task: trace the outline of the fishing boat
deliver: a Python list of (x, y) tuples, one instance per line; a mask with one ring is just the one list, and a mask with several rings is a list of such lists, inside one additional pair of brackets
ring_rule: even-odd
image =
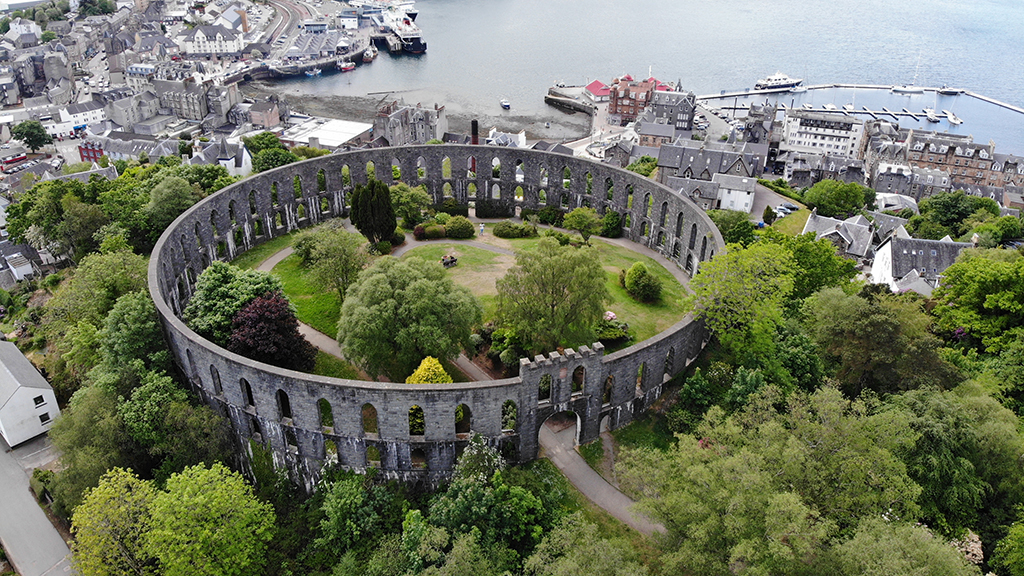
[(937, 123), (941, 121), (940, 117), (936, 114), (934, 109), (929, 108), (925, 108), (924, 110), (926, 121), (933, 123)]
[(364, 63), (369, 63), (373, 61), (377, 57), (378, 53), (376, 47), (371, 44), (364, 52), (362, 58)]
[(509, 110), (511, 106), (510, 101), (506, 98), (502, 98), (500, 101), (500, 105), (503, 109), (508, 110)]
[(356, 66), (355, 62), (349, 61), (343, 61), (338, 64), (338, 67), (341, 72), (348, 72), (354, 70)]
[(322, 70), (319, 68), (313, 68), (315, 69), (305, 71), (305, 75), (308, 77), (314, 77), (319, 76), (322, 74)]

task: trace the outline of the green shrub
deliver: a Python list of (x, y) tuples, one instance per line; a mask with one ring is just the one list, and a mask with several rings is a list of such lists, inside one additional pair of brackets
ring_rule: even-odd
[(498, 237), (503, 238), (518, 238), (531, 237), (537, 234), (536, 228), (529, 224), (518, 224), (505, 220), (495, 225), (493, 229), (493, 234)]
[(386, 240), (378, 242), (374, 245), (374, 249), (378, 254), (383, 255), (387, 255), (391, 253), (392, 249), (392, 243)]
[(567, 234), (559, 231), (553, 230), (546, 230), (543, 236), (555, 238), (561, 246), (565, 246), (571, 243), (572, 238)]
[(47, 492), (55, 476), (54, 472), (44, 469), (38, 468), (33, 470), (30, 480), (30, 486), (36, 497), (39, 502), (44, 503)]
[(467, 204), (459, 204), (452, 198), (446, 198), (442, 204), (433, 206), (436, 213), (445, 213), (451, 215), (460, 215), (468, 217), (469, 207)]
[(439, 212), (441, 213), (436, 214), (434, 218), (435, 222), (440, 225), (447, 225), (451, 219), (453, 215), (443, 212)]
[(618, 212), (609, 209), (604, 215), (601, 222), (602, 226), (600, 233), (601, 236), (609, 238), (617, 238), (622, 236), (622, 219)]
[(629, 340), (630, 336), (627, 324), (613, 320), (606, 320), (602, 319), (597, 323), (596, 328), (597, 339), (606, 345), (611, 344), (617, 344)]
[(475, 355), (485, 343), (483, 336), (477, 333), (470, 334), (470, 340), (472, 347), (472, 355)]
[(461, 216), (454, 216), (445, 227), (446, 234), (448, 238), (457, 239), (466, 239), (473, 238), (475, 234), (473, 223), (465, 217)]
[(625, 287), (627, 292), (635, 299), (642, 302), (651, 302), (655, 301), (659, 298), (662, 287), (660, 279), (650, 273), (645, 265), (641, 262), (636, 262), (630, 268), (625, 277)]
[(430, 226), (425, 229), (425, 236), (427, 240), (435, 239), (444, 238), (446, 234), (445, 227), (436, 225), (434, 226)]
[(558, 208), (553, 206), (548, 206), (537, 212), (540, 223), (558, 226), (562, 225), (565, 213)]
[(405, 235), (404, 230), (400, 227), (396, 227), (393, 235), (391, 241), (392, 246), (398, 246), (405, 243)]

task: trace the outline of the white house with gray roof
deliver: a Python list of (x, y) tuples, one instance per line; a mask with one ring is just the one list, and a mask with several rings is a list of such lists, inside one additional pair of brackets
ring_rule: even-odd
[(55, 419), (59, 416), (60, 412), (52, 387), (12, 342), (2, 341), (0, 345), (0, 433), (9, 446), (13, 447), (47, 432)]
[(875, 284), (886, 284), (894, 292), (913, 291), (930, 297), (934, 289), (940, 286), (942, 276), (946, 269), (953, 264), (964, 249), (972, 247), (971, 243), (954, 242), (948, 236), (941, 240), (931, 240), (910, 238), (893, 235), (879, 246), (876, 250), (871, 272), (871, 282)]

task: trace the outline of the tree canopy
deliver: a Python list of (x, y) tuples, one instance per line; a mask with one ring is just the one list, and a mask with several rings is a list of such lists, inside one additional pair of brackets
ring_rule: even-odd
[(428, 356), (420, 363), (418, 368), (405, 380), (406, 383), (417, 384), (448, 383), (452, 383), (453, 379), (444, 369), (440, 362), (435, 358)]
[(299, 157), (287, 150), (280, 148), (268, 148), (261, 151), (253, 156), (252, 164), (254, 172), (263, 172), (298, 161)]
[(585, 244), (589, 245), (589, 240), (590, 236), (601, 231), (602, 227), (602, 219), (593, 208), (587, 207), (580, 207), (575, 209), (565, 216), (563, 220), (563, 227), (580, 233), (583, 239)]
[(256, 298), (270, 292), (281, 292), (282, 288), (279, 280), (268, 273), (251, 270), (243, 270), (226, 263), (218, 261), (213, 263), (200, 274), (197, 280), (195, 290), (184, 311), (184, 316), (188, 325), (200, 335), (220, 345), (226, 345), (231, 333), (231, 323), (237, 313), (245, 306)]
[(990, 352), (997, 352), (1024, 335), (1024, 258), (1017, 251), (993, 250), (968, 251), (946, 270), (942, 284), (935, 295), (940, 304), (935, 310), (940, 329), (972, 344), (982, 346)]
[(346, 290), (356, 281), (361, 271), (370, 263), (370, 256), (366, 249), (366, 243), (363, 237), (345, 230), (343, 226), (329, 223), (310, 231), (303, 232), (294, 244), (296, 252), (307, 268), (312, 281), (322, 289), (337, 291), (340, 301), (344, 303)]
[(390, 257), (382, 257), (361, 273), (359, 278), (349, 289), (342, 308), (338, 326), (339, 342), (348, 358), (362, 366), (372, 375), (387, 373), (393, 380), (402, 381), (427, 356), (452, 359), (461, 349), (470, 347), (471, 328), (479, 324), (482, 317), (482, 307), (467, 289), (455, 284), (438, 263), (409, 258), (400, 260)]
[(605, 284), (605, 273), (591, 247), (577, 248), (562, 246), (553, 238), (542, 238), (534, 249), (516, 252), (516, 264), (496, 283), (498, 294), (498, 313), (501, 324), (515, 330), (525, 341), (526, 347), (532, 352), (550, 351), (561, 345), (573, 346), (592, 343), (596, 337), (595, 324), (600, 319), (609, 296)]
[(27, 120), (18, 124), (11, 129), (11, 136), (21, 141), (34, 152), (43, 147), (53, 143), (53, 139), (43, 126), (38, 120)]
[(805, 192), (803, 198), (808, 207), (812, 209), (816, 208), (819, 215), (830, 217), (844, 217), (864, 207), (874, 203), (875, 191), (853, 182), (849, 183), (826, 179), (818, 182)]
[(366, 185), (356, 184), (351, 196), (351, 220), (354, 226), (373, 244), (389, 239), (393, 236), (396, 226), (396, 218), (388, 186), (372, 177)]
[(310, 371), (314, 367), (317, 351), (299, 332), (299, 323), (287, 299), (279, 292), (269, 292), (254, 299), (243, 307), (232, 319), (231, 332), (227, 344), (228, 350), (253, 359), (283, 368), (301, 371)]
[(272, 538), (275, 515), (271, 506), (258, 500), (240, 475), (217, 463), (208, 468), (201, 465), (187, 468), (179, 474), (172, 475), (166, 482), (166, 491), (158, 494), (152, 503), (150, 528), (145, 537), (145, 550), (158, 559), (163, 573), (168, 576), (241, 576), (258, 572), (264, 564), (267, 542)]
[(736, 243), (744, 245), (748, 245), (753, 242), (755, 238), (754, 233), (755, 227), (751, 222), (747, 213), (736, 210), (709, 210), (707, 213), (722, 234), (724, 241), (728, 244), (732, 244)]
[(144, 537), (149, 528), (150, 512), (157, 493), (151, 483), (140, 479), (130, 470), (112, 468), (101, 477), (97, 486), (87, 491), (81, 505), (75, 510), (73, 521), (75, 540), (72, 546), (74, 566), (82, 576), (154, 576), (158, 573), (155, 559), (143, 549)]
[(249, 151), (252, 156), (254, 157), (263, 151), (273, 149), (286, 150), (285, 146), (282, 144), (276, 134), (268, 131), (265, 131), (250, 137), (246, 137), (242, 138), (243, 143)]

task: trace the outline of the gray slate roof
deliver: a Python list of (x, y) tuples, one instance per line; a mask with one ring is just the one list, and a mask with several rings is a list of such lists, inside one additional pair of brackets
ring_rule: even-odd
[(0, 341), (0, 408), (2, 408), (21, 387), (45, 390), (53, 390), (50, 385), (12, 342)]
[(816, 239), (827, 238), (834, 242), (841, 238), (843, 243), (847, 246), (846, 253), (861, 258), (865, 257), (868, 253), (872, 244), (873, 228), (868, 221), (859, 215), (844, 221), (833, 218), (818, 215), (815, 208), (809, 216), (802, 233), (814, 232)]
[(892, 274), (894, 278), (900, 279), (904, 278), (913, 271), (923, 278), (934, 280), (953, 264), (963, 249), (972, 247), (971, 243), (955, 242), (948, 240), (932, 240), (909, 238), (901, 238), (895, 236), (886, 241), (892, 244)]

